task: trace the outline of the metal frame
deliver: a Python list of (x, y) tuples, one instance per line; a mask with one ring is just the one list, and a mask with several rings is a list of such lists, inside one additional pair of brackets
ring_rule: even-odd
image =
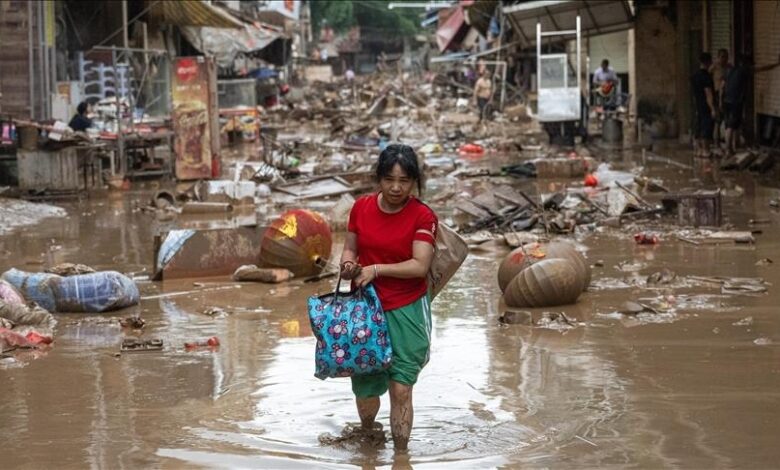
[[(573, 30), (553, 31), (543, 32), (541, 22), (537, 22), (537, 39), (536, 43), (537, 55), (537, 90), (542, 90), (542, 81), (541, 64), (543, 58), (564, 58), (564, 88), (569, 88), (568, 83), (568, 53), (560, 54), (542, 54), (542, 39), (546, 37), (567, 36), (576, 35), (576, 75), (577, 89), (581, 90), (582, 85), (581, 68), (581, 19), (579, 15), (576, 18), (576, 28)], [(581, 114), (581, 98), (579, 95), (576, 103), (577, 114)], [(571, 120), (579, 120), (579, 116), (578, 118)]]
[[(129, 58), (133, 54), (141, 54), (147, 59), (149, 55), (169, 55), (167, 51), (158, 49), (145, 49), (110, 46), (95, 46), (90, 50), (103, 51), (110, 51), (112, 59), (112, 66), (116, 67), (119, 64), (126, 62), (129, 70), (130, 64)], [(117, 157), (119, 161), (119, 170), (122, 175), (128, 175), (129, 163), (127, 158), (125, 137), (122, 131), (121, 99), (118, 92), (119, 84), (115, 83), (116, 90), (114, 95), (116, 99), (117, 113)], [(144, 70), (139, 88), (138, 95), (134, 96), (129, 83), (127, 85), (128, 89), (128, 93), (127, 97), (131, 111), (130, 128), (134, 128), (134, 122), (132, 116), (135, 108), (135, 104), (146, 79), (150, 65), (149, 60), (144, 60)], [(111, 167), (113, 177), (115, 167), (112, 157)], [(170, 94), (167, 108), (170, 109)], [(166, 169), (170, 170), (171, 165), (165, 165)], [(171, 147), (171, 139), (168, 137), (168, 143)], [(164, 171), (165, 174), (170, 171)], [(129, 75), (127, 79), (129, 82)]]
[[(557, 14), (565, 12), (576, 12), (577, 16), (587, 14), (593, 26), (580, 31), (587, 36), (595, 34), (600, 35), (630, 29), (630, 24), (635, 20), (635, 15), (628, 0), (613, 0), (614, 8), (623, 9), (629, 21), (606, 24), (600, 24), (598, 20), (598, 13), (594, 13), (594, 8), (609, 3), (601, 0), (595, 2), (591, 0), (532, 0), (502, 7), (502, 11), (508, 18), (514, 30), (523, 38), (525, 45), (530, 46), (534, 38), (529, 38), (520, 26), (520, 22), (528, 21), (535, 16), (537, 23), (543, 18), (548, 20), (556, 29), (560, 29), (555, 18)], [(515, 14), (524, 16), (518, 20)]]

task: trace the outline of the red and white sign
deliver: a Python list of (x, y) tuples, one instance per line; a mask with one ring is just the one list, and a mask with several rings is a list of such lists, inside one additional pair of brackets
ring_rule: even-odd
[(288, 18), (295, 20), (299, 20), (301, 0), (267, 0), (260, 10), (263, 11), (271, 11), (276, 12)]
[(176, 63), (176, 70), (175, 70), (177, 78), (180, 83), (186, 83), (191, 81), (197, 76), (199, 72), (199, 68), (198, 64), (194, 58), (180, 58)]

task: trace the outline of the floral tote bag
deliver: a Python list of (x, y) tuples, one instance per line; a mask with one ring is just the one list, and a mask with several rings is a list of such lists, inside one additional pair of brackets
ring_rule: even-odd
[(346, 293), (338, 293), (339, 279), (335, 293), (318, 296), (311, 296), (308, 300), (308, 312), (313, 333), (316, 338), (315, 361), (315, 376), (321, 379), (337, 377), (348, 377), (356, 375), (369, 375), (389, 368), (392, 357), (392, 349), (385, 317), (380, 301), (372, 285)]

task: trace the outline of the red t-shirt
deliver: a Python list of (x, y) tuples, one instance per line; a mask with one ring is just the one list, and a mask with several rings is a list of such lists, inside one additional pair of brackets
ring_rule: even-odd
[[(378, 264), (394, 264), (406, 261), (413, 258), (413, 241), (423, 241), (435, 245), (435, 236), (438, 224), (437, 215), (427, 206), (412, 196), (402, 211), (393, 214), (389, 214), (381, 210), (378, 203), (378, 193), (360, 198), (356, 201), (350, 213), (348, 231), (357, 234), (358, 262), (363, 266)], [(427, 277), (404, 279), (383, 276), (380, 269), (380, 276), (373, 283), (384, 310), (387, 311), (402, 307), (416, 301), (426, 293), (428, 288)], [(430, 233), (418, 232), (422, 230)]]

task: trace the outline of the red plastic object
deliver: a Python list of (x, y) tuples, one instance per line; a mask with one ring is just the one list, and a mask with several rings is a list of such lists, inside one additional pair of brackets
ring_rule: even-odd
[(585, 186), (591, 187), (595, 187), (598, 186), (598, 180), (595, 175), (591, 174), (587, 174), (585, 177), (584, 182)]
[(216, 347), (220, 346), (220, 342), (218, 337), (214, 336), (204, 340), (192, 342), (186, 342), (184, 345), (187, 350), (197, 349), (203, 347)]
[(650, 233), (638, 233), (634, 235), (635, 243), (642, 245), (654, 245), (659, 244), (660, 240), (657, 235)]
[(48, 336), (42, 335), (34, 331), (30, 331), (26, 336), (27, 340), (36, 345), (43, 344), (51, 344), (53, 340), (52, 337)]
[(480, 145), (473, 143), (468, 143), (461, 146), (459, 150), (460, 153), (471, 154), (475, 154), (479, 155), (484, 154), (484, 148)]
[(36, 348), (41, 342), (37, 343), (30, 339), (29, 338), (5, 328), (0, 328), (0, 350), (3, 350), (17, 348)]

